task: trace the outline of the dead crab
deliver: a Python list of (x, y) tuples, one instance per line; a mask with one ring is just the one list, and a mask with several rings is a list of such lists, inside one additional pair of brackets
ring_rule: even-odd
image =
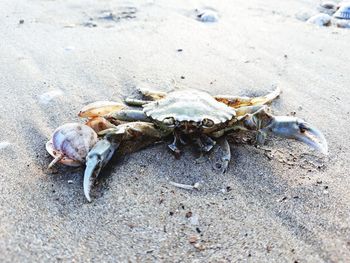
[[(268, 133), (285, 138), (298, 140), (325, 154), (328, 150), (327, 143), (323, 135), (320, 131), (301, 119), (289, 116), (273, 116), (266, 105), (279, 96), (280, 88), (264, 96), (258, 97), (244, 97), (223, 95), (212, 96), (206, 92), (192, 89), (177, 90), (167, 93), (141, 89), (144, 100), (133, 99), (129, 98), (124, 101), (129, 105), (143, 108), (135, 110), (119, 103), (107, 102), (97, 102), (84, 107), (79, 116), (88, 118), (86, 125), (90, 126), (101, 138), (81, 160), (86, 163), (84, 178), (84, 193), (88, 201), (91, 201), (90, 189), (103, 166), (108, 162), (116, 150), (125, 149), (121, 152), (131, 152), (171, 136), (174, 140), (168, 146), (177, 157), (180, 153), (181, 146), (190, 142), (195, 144), (202, 153), (208, 153), (215, 147), (220, 149), (220, 157), (216, 158), (215, 169), (225, 172), (228, 166), (231, 155), (226, 136), (238, 130), (251, 131), (256, 132), (257, 143), (263, 144)], [(57, 155), (52, 154), (53, 150), (51, 142), (49, 149), (52, 155), (57, 159)], [(60, 157), (65, 156), (60, 151)], [(65, 157), (65, 164), (69, 163)], [(95, 138), (90, 133), (89, 137)], [(90, 141), (84, 144), (89, 145)]]

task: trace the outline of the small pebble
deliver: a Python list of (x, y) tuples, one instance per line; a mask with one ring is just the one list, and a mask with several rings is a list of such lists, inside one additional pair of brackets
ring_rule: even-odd
[(198, 215), (192, 215), (190, 218), (190, 223), (193, 225), (199, 225), (199, 219)]
[(19, 24), (24, 24), (24, 20), (22, 19), (20, 19), (19, 22)]
[(189, 242), (192, 243), (196, 243), (198, 241), (198, 237), (194, 235), (189, 237)]
[(97, 24), (92, 22), (86, 22), (82, 24), (84, 27), (90, 27), (88, 28), (97, 27)]
[(202, 244), (200, 244), (196, 243), (195, 245), (194, 243), (194, 247), (198, 250), (201, 251), (205, 250), (205, 246)]
[(187, 218), (193, 217), (192, 216), (192, 212), (190, 211), (188, 211), (185, 216)]

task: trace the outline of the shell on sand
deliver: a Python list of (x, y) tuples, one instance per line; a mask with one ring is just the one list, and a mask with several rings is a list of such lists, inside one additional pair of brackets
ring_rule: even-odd
[(51, 139), (46, 143), (46, 148), (50, 155), (56, 158), (50, 165), (50, 167), (57, 162), (72, 166), (77, 166), (84, 162), (87, 155), (91, 148), (96, 144), (97, 140), (97, 135), (95, 131), (87, 125), (76, 123), (69, 123), (61, 126), (56, 129), (53, 134)]
[(219, 18), (217, 11), (214, 11), (216, 10), (210, 8), (206, 8), (206, 9), (197, 10), (197, 20), (207, 23), (216, 22), (220, 19)]
[(334, 15), (334, 17), (341, 19), (346, 19), (350, 20), (350, 2), (339, 3), (339, 8)]
[(320, 26), (327, 26), (331, 24), (331, 16), (327, 14), (321, 13), (316, 15), (315, 15), (311, 17), (307, 20), (307, 23), (314, 24)]
[(317, 9), (322, 13), (328, 14), (329, 15), (333, 15), (336, 11), (338, 7), (336, 3), (331, 1), (325, 1), (323, 2), (319, 5)]

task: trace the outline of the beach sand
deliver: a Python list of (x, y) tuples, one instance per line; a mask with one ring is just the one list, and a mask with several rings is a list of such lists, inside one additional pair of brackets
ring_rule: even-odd
[[(319, 27), (305, 23), (295, 18), (297, 12), (313, 12), (319, 1), (304, 0), (292, 1), (265, 0), (209, 1), (160, 1), (14, 0), (0, 2), (0, 93), (0, 262), (7, 262), (255, 262), (344, 262), (350, 260), (350, 179), (349, 174), (350, 84), (350, 30), (333, 27)], [(45, 150), (45, 144), (55, 128), (64, 123), (80, 121), (77, 114), (83, 105), (96, 100), (120, 100), (136, 91), (136, 87), (143, 85), (164, 91), (172, 90), (174, 81), (180, 86), (202, 89), (214, 94), (263, 95), (278, 85), (284, 92), (272, 106), (277, 116), (295, 113), (323, 131), (329, 143), (329, 155), (325, 157), (296, 142), (270, 137), (262, 149), (246, 143), (232, 145), (232, 159), (225, 175), (214, 173), (209, 162), (195, 165), (195, 157), (190, 149), (177, 161), (169, 152), (165, 143), (120, 158), (106, 169), (94, 191), (95, 198), (91, 204), (85, 200), (82, 187), (82, 169), (57, 166), (52, 172), (46, 168), (52, 159)], [(219, 21), (215, 23), (201, 23), (194, 18), (194, 9), (212, 6), (218, 11)], [(202, 187), (198, 192), (175, 188), (169, 181), (188, 184), (201, 183)]]

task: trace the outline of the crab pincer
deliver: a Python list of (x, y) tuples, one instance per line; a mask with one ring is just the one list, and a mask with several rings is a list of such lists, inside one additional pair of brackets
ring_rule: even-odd
[(274, 116), (268, 112), (266, 107), (262, 107), (261, 109), (252, 114), (248, 114), (243, 117), (240, 122), (246, 130), (255, 130), (258, 132), (257, 137), (257, 142), (261, 144), (264, 143), (266, 137), (269, 132), (280, 137), (288, 139), (293, 139), (302, 142), (326, 155), (328, 152), (328, 145), (326, 140), (322, 132), (305, 121), (299, 118), (294, 117), (290, 116)]
[[(123, 146), (121, 151), (129, 152), (133, 152), (136, 148), (140, 148), (140, 145), (146, 146), (161, 138), (161, 133), (155, 128), (153, 124), (144, 122), (133, 122), (119, 125), (109, 129), (99, 132), (99, 136), (103, 136), (103, 139), (97, 142), (87, 155), (86, 160), (86, 168), (84, 174), (84, 181), (83, 186), (86, 199), (91, 202), (90, 192), (93, 185), (101, 170), (110, 160), (116, 150), (119, 150), (120, 146)], [(141, 144), (133, 144), (134, 141), (138, 142), (141, 139), (145, 143)]]
[(312, 148), (324, 154), (328, 154), (328, 145), (326, 140), (322, 132), (305, 121), (299, 118), (288, 116), (275, 116), (271, 124), (267, 128), (273, 133), (281, 137), (289, 139), (293, 139), (297, 140), (306, 144)]
[(116, 149), (118, 148), (119, 144), (118, 142), (112, 142), (106, 139), (103, 139), (96, 143), (95, 146), (91, 149), (86, 158), (86, 166), (84, 174), (84, 180), (83, 184), (84, 194), (87, 200), (91, 202), (90, 192), (91, 188), (99, 174), (101, 170), (109, 161), (113, 155)]

